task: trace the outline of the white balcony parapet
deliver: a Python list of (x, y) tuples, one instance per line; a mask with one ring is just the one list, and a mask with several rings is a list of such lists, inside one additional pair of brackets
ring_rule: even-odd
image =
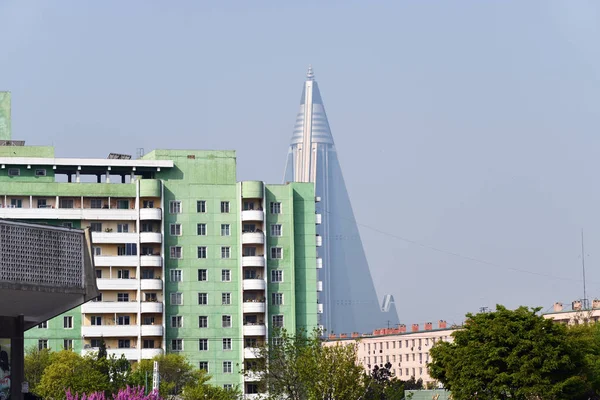
[(137, 220), (137, 210), (105, 209), (57, 208), (0, 208), (0, 218), (17, 219), (46, 219), (50, 220), (54, 219), (79, 220)]
[(265, 260), (264, 256), (243, 256), (242, 259), (242, 266), (245, 267), (264, 267), (265, 265)]
[(317, 312), (320, 314), (324, 313), (323, 312), (323, 308), (324, 310), (323, 304), (319, 304), (321, 303), (317, 304)]
[(260, 350), (257, 348), (247, 347), (249, 348), (244, 348), (244, 358), (247, 359), (254, 359), (259, 358), (260, 354)]
[(141, 328), (141, 335), (144, 336), (162, 336), (163, 334), (163, 326), (161, 325), (142, 325)]
[(141, 305), (141, 312), (144, 313), (162, 313), (163, 311), (163, 304), (160, 302), (142, 302)]
[(139, 309), (139, 303), (135, 301), (125, 302), (106, 302), (102, 301), (96, 302), (91, 301), (93, 302), (88, 302), (82, 305), (81, 308), (82, 313), (89, 314), (116, 313), (136, 313)]
[(141, 232), (140, 235), (140, 242), (143, 243), (162, 243), (162, 235), (161, 233), (151, 232)]
[(245, 210), (241, 212), (241, 217), (242, 221), (263, 221), (264, 217), (264, 212), (260, 210)]
[(319, 257), (317, 257), (316, 262), (316, 268), (318, 269), (322, 269), (323, 267), (323, 259)]
[(244, 279), (243, 282), (243, 290), (265, 290), (266, 286), (265, 280), (261, 279)]
[(317, 290), (318, 292), (322, 292), (323, 290), (323, 282), (321, 281), (317, 281)]
[(83, 337), (129, 337), (138, 336), (140, 329), (140, 325), (95, 325), (91, 326), (81, 326), (81, 333)]
[(143, 220), (161, 220), (162, 218), (162, 210), (159, 208), (141, 208), (140, 211), (140, 219)]
[(114, 279), (98, 278), (96, 281), (99, 290), (137, 290), (139, 283), (136, 279)]
[(246, 313), (264, 313), (266, 309), (266, 306), (264, 302), (244, 302), (243, 305), (243, 312)]
[(161, 279), (142, 279), (141, 282), (141, 290), (162, 290), (163, 286), (163, 283)]
[(159, 255), (141, 255), (140, 258), (140, 262), (141, 266), (146, 267), (161, 267), (162, 265), (162, 257)]
[[(107, 349), (107, 355), (110, 356), (114, 355), (119, 358), (124, 354), (127, 360), (138, 360), (139, 350), (135, 348), (118, 348), (116, 349)], [(95, 353), (99, 352), (99, 348), (86, 347), (82, 350), (81, 354), (84, 355), (94, 352)]]
[(163, 354), (163, 349), (161, 348), (155, 348), (149, 349), (143, 348), (142, 351), (142, 359), (151, 359), (155, 357)]
[(322, 222), (322, 215), (320, 214), (315, 214), (315, 223), (317, 224), (321, 224)]
[(261, 232), (246, 232), (242, 233), (242, 244), (264, 244), (264, 234)]
[(322, 246), (323, 243), (322, 236), (318, 235), (316, 235), (316, 246), (318, 247)]
[(132, 267), (137, 266), (138, 262), (138, 256), (133, 255), (119, 256), (101, 256), (96, 255), (98, 256), (94, 256), (94, 262), (95, 266), (105, 266), (122, 267), (126, 267), (130, 266)]
[(243, 334), (246, 336), (265, 336), (266, 334), (266, 326), (264, 325), (244, 325), (243, 328)]
[(115, 243), (119, 244), (126, 243), (137, 243), (137, 233), (130, 233), (108, 232), (92, 232), (92, 244)]
[(262, 376), (261, 372), (249, 371), (244, 374), (244, 381), (249, 382), (256, 382), (261, 380)]

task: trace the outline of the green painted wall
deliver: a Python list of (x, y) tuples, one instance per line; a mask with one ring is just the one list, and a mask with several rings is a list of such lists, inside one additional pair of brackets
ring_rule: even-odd
[(55, 158), (54, 147), (50, 146), (0, 146), (0, 157), (25, 157), (48, 158)]
[[(37, 327), (32, 328), (25, 332), (25, 346), (26, 350), (32, 346), (38, 347), (38, 343), (40, 339), (47, 339), (49, 348), (58, 351), (63, 349), (64, 339), (71, 339), (74, 351), (81, 352), (83, 345), (81, 334), (82, 317), (80, 307), (77, 307), (52, 319), (47, 322), (48, 328), (41, 329)], [(72, 316), (73, 320), (73, 328), (69, 329), (64, 328), (64, 316)]]

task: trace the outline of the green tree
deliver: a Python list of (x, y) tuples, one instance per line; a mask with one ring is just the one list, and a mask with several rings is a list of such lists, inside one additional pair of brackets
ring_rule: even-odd
[(141, 360), (136, 366), (129, 379), (131, 385), (136, 385), (145, 386), (147, 376), (149, 386), (152, 381), (154, 361), (158, 361), (160, 378), (160, 384), (159, 389), (160, 395), (164, 398), (181, 394), (184, 387), (195, 384), (200, 378), (200, 372), (191, 365), (184, 356), (173, 353), (154, 357), (152, 360)]
[(25, 375), (25, 379), (29, 384), (30, 392), (38, 395), (38, 387), (45, 369), (51, 362), (51, 355), (52, 353), (50, 349), (40, 349), (36, 346), (32, 346), (26, 350), (24, 363)]
[(381, 367), (376, 364), (371, 371), (367, 385), (367, 392), (365, 396), (365, 400), (400, 400), (404, 399), (404, 391), (405, 387), (404, 382), (392, 376), (392, 364), (388, 362)]
[(66, 390), (70, 389), (71, 393), (90, 393), (98, 391), (106, 391), (110, 389), (108, 377), (96, 368), (96, 358), (90, 354), (84, 357), (70, 350), (64, 350), (52, 354), (50, 358), (50, 364), (45, 369), (37, 389), (37, 393), (44, 398), (57, 400), (64, 399)]
[(288, 334), (284, 329), (277, 333), (277, 342), (267, 346), (263, 346), (259, 351), (259, 362), (255, 370), (260, 374), (263, 386), (267, 389), (271, 398), (283, 398), (293, 400), (310, 400), (315, 399), (328, 400), (332, 399), (341, 400), (357, 399), (365, 394), (365, 375), (363, 369), (356, 364), (356, 344), (338, 344), (331, 346), (323, 346), (317, 331), (308, 336), (305, 331), (300, 331), (293, 335)]
[(223, 388), (219, 386), (214, 386), (209, 384), (211, 377), (204, 371), (199, 371), (198, 373), (196, 382), (186, 385), (181, 396), (182, 400), (204, 400), (208, 399), (215, 400), (234, 400), (241, 399), (242, 395), (239, 389), (229, 390)]
[(498, 304), (494, 313), (467, 314), (465, 326), (453, 333), (453, 343), (440, 341), (431, 349), (432, 362), (429, 366), (430, 375), (441, 382), (446, 388), (452, 391), (454, 399), (458, 400), (475, 398), (483, 400), (492, 399), (531, 400), (529, 399), (570, 400), (582, 399), (592, 389), (584, 374), (586, 366), (584, 354), (578, 344), (569, 340), (566, 327), (537, 315), (539, 308), (530, 309), (524, 306), (511, 311)]

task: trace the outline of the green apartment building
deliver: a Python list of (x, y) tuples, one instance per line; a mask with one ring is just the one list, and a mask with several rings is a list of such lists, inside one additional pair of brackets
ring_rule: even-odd
[(323, 310), (317, 302), (317, 268), (322, 265), (315, 249), (321, 238), (315, 234), (320, 217), (315, 211), (314, 185), (310, 183), (271, 185), (258, 181), (237, 182), (235, 151), (155, 150), (136, 160), (113, 153), (107, 159), (55, 158), (53, 147), (26, 146), (21, 141), (3, 140), (0, 144), (0, 218), (21, 220), (72, 227), (91, 227), (96, 275), (101, 297), (28, 331), (26, 345), (61, 349), (67, 347), (83, 353), (95, 350), (104, 339), (110, 354), (123, 355), (133, 362), (151, 358), (166, 351), (182, 353), (196, 366), (207, 369), (213, 378), (211, 383), (226, 386), (240, 386), (250, 399), (257, 394), (256, 376), (239, 374), (242, 369), (251, 369), (256, 347), (273, 338), (278, 326), (293, 331), (300, 328), (311, 330), (317, 327), (317, 314)]

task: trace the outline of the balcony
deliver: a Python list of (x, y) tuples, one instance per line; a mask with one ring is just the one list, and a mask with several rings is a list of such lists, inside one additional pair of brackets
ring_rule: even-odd
[(322, 236), (318, 235), (316, 235), (316, 246), (318, 247), (322, 246), (323, 243)]
[(317, 313), (322, 314), (323, 312), (323, 308), (324, 310), (323, 304), (317, 304)]
[(100, 232), (92, 232), (92, 243), (95, 244), (117, 243), (121, 244), (126, 243), (137, 243), (137, 233)]
[(323, 267), (323, 262), (322, 258), (318, 257), (317, 256), (316, 263), (316, 268), (318, 269), (322, 269)]
[(260, 381), (262, 377), (260, 372), (253, 371), (249, 371), (244, 374), (244, 381), (247, 382), (256, 382)]
[(266, 336), (266, 326), (264, 325), (260, 325), (256, 324), (258, 325), (244, 325), (243, 328), (243, 332), (244, 336)]
[(161, 233), (149, 232), (141, 232), (140, 235), (140, 242), (143, 243), (162, 243), (162, 235)]
[(254, 359), (259, 358), (260, 354), (260, 350), (257, 348), (247, 347), (249, 348), (244, 348), (244, 358), (247, 359)]
[(124, 355), (127, 360), (138, 360), (139, 354), (140, 353), (139, 349), (133, 348), (118, 348), (116, 349), (107, 349), (107, 354), (109, 357), (114, 354), (117, 358), (120, 358), (122, 354), (123, 355)]
[(265, 290), (266, 286), (265, 280), (261, 279), (244, 279), (243, 282), (243, 290)]
[(161, 325), (142, 325), (141, 328), (141, 335), (144, 336), (163, 336), (163, 326)]
[(163, 304), (160, 302), (142, 302), (141, 305), (141, 312), (144, 313), (162, 313), (163, 311)]
[(124, 267), (136, 267), (138, 263), (138, 256), (130, 255), (125, 256), (94, 256), (94, 262), (95, 266), (99, 267), (103, 266)]
[(141, 290), (162, 290), (163, 286), (163, 283), (161, 279), (142, 279), (141, 282)]
[(245, 267), (264, 267), (265, 265), (265, 260), (264, 256), (243, 256), (242, 259), (242, 266)]
[(54, 219), (59, 220), (137, 220), (137, 211), (134, 209), (130, 210), (114, 209), (92, 209), (70, 208), (0, 208), (0, 218), (17, 219), (46, 219), (50, 220)]
[(162, 348), (157, 348), (149, 349), (143, 348), (142, 351), (142, 359), (151, 359), (155, 357), (163, 354), (163, 352)]
[(261, 210), (245, 210), (241, 212), (241, 217), (242, 221), (263, 221), (264, 219), (264, 212)]
[(140, 220), (161, 220), (162, 218), (162, 210), (159, 208), (141, 208), (140, 211)]
[(244, 232), (246, 233), (242, 233), (242, 244), (264, 244), (264, 234), (261, 232)]
[(81, 332), (83, 337), (129, 337), (138, 336), (140, 325), (95, 325), (93, 326), (81, 326)]
[(264, 302), (244, 302), (243, 305), (243, 312), (246, 313), (264, 313), (266, 309), (266, 306)]
[(82, 313), (89, 314), (116, 313), (137, 313), (139, 306), (138, 302), (134, 301), (126, 302), (117, 302), (115, 301), (111, 302), (105, 301), (100, 302), (89, 302), (82, 305), (81, 308)]
[(142, 255), (140, 258), (140, 265), (143, 267), (161, 267), (162, 265), (162, 256), (158, 255)]
[(264, 394), (256, 393), (252, 393), (254, 394), (244, 394), (244, 399), (247, 400), (258, 400), (262, 398)]
[(317, 224), (321, 224), (322, 222), (322, 215), (320, 214), (315, 214), (315, 223)]
[(96, 281), (99, 290), (137, 290), (139, 282), (135, 279), (112, 279), (98, 278)]
[(318, 281), (317, 284), (317, 290), (318, 292), (322, 292), (323, 290), (323, 283), (322, 281)]

